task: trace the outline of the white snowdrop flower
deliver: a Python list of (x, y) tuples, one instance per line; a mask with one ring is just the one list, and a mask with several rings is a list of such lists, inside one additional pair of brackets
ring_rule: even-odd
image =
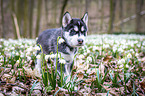
[(82, 49), (85, 49), (84, 45), (83, 47), (82, 45)]
[(58, 54), (52, 54), (51, 53), (50, 58), (56, 58), (56, 55)]
[(124, 64), (125, 63), (125, 59), (122, 59), (118, 61), (118, 64)]
[(26, 56), (30, 56), (31, 54), (29, 50), (26, 54)]
[(19, 54), (18, 52), (15, 53), (17, 57)]
[(14, 50), (16, 48), (12, 47), (11, 46), (11, 50)]
[(139, 42), (137, 41), (133, 42), (137, 44)]
[(84, 53), (85, 57), (87, 54), (85, 51)]
[(132, 46), (130, 47), (134, 47), (134, 44), (133, 43), (129, 44)]
[(134, 50), (132, 49), (130, 49), (130, 52), (134, 52)]
[(124, 51), (121, 47), (119, 48), (118, 49), (119, 52), (123, 52)]
[(126, 68), (129, 68), (129, 66), (130, 65), (126, 64)]
[(83, 57), (85, 56), (81, 54), (80, 56), (79, 54), (79, 59), (85, 58)]
[(27, 61), (30, 61), (31, 59), (31, 57), (29, 56), (27, 56)]
[(20, 51), (20, 57), (24, 57), (24, 53)]
[(40, 48), (39, 46), (35, 46), (34, 49), (34, 50), (38, 50), (39, 52)]
[(129, 53), (129, 52), (128, 50), (123, 53), (127, 54)]
[(137, 48), (138, 46), (140, 49), (141, 45), (142, 44), (137, 44)]
[(33, 48), (31, 46), (28, 48), (27, 47), (27, 51), (30, 51), (28, 52), (33, 51)]
[(88, 63), (92, 62), (92, 58), (91, 57), (87, 57), (87, 63)]
[(58, 42), (60, 44), (64, 42), (65, 40), (62, 38), (60, 38)]
[(4, 41), (4, 39), (0, 39), (0, 42)]
[(50, 58), (50, 55), (45, 55), (45, 59), (47, 62), (48, 58)]
[(6, 47), (4, 50), (6, 51), (10, 51), (11, 50)]
[(36, 57), (37, 59), (41, 59), (41, 55), (37, 55)]
[(90, 53), (91, 52), (88, 48), (87, 51), (87, 53)]
[(0, 48), (2, 48), (2, 45), (0, 45)]
[(132, 55), (129, 53), (127, 56), (127, 58), (132, 58)]
[(13, 54), (15, 54), (14, 50), (12, 53)]
[(113, 52), (116, 52), (117, 48), (118, 47), (113, 47)]
[(119, 68), (123, 68), (123, 64), (122, 63), (119, 67)]
[(98, 47), (94, 46), (93, 47), (93, 51), (95, 51), (99, 49)]
[(20, 63), (20, 60), (17, 60), (16, 63)]
[(24, 45), (21, 45), (20, 48), (24, 48)]
[(134, 55), (137, 57), (139, 57), (139, 54), (137, 53)]
[(33, 51), (33, 55), (35, 55), (37, 52), (38, 51)]
[(104, 48), (108, 48), (111, 47), (107, 44), (104, 44), (103, 47)]
[(24, 45), (26, 49), (28, 46), (27, 44)]
[(59, 63), (64, 64), (66, 64), (66, 61), (63, 59), (59, 59)]
[(2, 54), (1, 56), (0, 54), (0, 58), (3, 58)]

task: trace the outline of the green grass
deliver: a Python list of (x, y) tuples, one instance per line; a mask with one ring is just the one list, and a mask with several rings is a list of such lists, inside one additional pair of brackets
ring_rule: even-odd
[[(41, 49), (36, 45), (36, 40), (30, 39), (24, 39), (14, 40), (10, 39), (8, 40), (0, 39), (0, 85), (1, 87), (0, 92), (4, 95), (14, 94), (17, 95), (60, 95), (64, 94), (75, 95), (96, 95), (100, 94), (104, 95), (104, 94), (108, 96), (109, 94), (116, 95), (133, 95), (133, 96), (145, 94), (144, 87), (145, 74), (144, 70), (145, 70), (144, 64), (145, 50), (145, 35), (109, 35), (103, 34), (105, 35), (96, 35), (88, 36), (86, 40), (86, 44), (84, 47), (80, 48), (78, 54), (76, 55), (74, 67), (72, 73), (71, 78), (68, 82), (67, 80), (69, 76), (65, 76), (61, 70), (59, 74), (53, 63), (53, 58), (56, 57), (56, 61), (63, 60), (63, 57), (57, 52), (55, 55), (52, 53), (48, 55), (44, 54), (40, 54), (36, 57), (36, 52)], [(36, 58), (40, 58), (41, 58), (42, 70), (40, 75), (37, 70), (34, 69)], [(44, 58), (50, 58), (51, 63), (47, 65), (47, 60)], [(61, 63), (61, 67), (65, 66)], [(41, 84), (38, 86), (36, 85), (39, 83)], [(39, 89), (34, 88), (37, 86)]]

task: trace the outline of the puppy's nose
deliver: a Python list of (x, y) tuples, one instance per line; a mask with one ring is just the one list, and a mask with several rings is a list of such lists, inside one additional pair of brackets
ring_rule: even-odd
[(78, 43), (81, 44), (83, 43), (83, 39), (78, 39)]

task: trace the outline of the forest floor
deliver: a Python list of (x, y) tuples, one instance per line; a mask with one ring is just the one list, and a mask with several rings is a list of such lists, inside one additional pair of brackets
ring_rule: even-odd
[[(59, 54), (42, 55), (36, 56), (36, 52), (41, 49), (36, 45), (36, 40), (32, 39), (22, 39), (16, 40), (10, 39), (6, 40), (4, 39), (0, 39), (0, 96), (9, 95), (40, 95), (72, 95), (88, 96), (95, 95), (101, 96), (124, 95), (124, 96), (129, 95), (138, 95), (142, 96), (145, 95), (145, 35), (132, 35), (134, 34), (126, 35), (109, 35), (105, 34), (103, 35), (91, 35), (87, 37), (86, 41), (86, 45), (79, 49), (77, 56), (76, 54), (75, 62), (73, 67), (72, 78), (69, 80), (68, 76), (64, 76), (62, 72), (58, 73), (53, 66), (53, 63), (47, 65), (46, 62), (48, 58), (52, 59), (58, 56)], [(35, 63), (36, 58), (43, 58), (42, 67), (42, 71), (40, 75), (38, 70), (34, 69)], [(65, 63), (62, 58), (63, 63)]]

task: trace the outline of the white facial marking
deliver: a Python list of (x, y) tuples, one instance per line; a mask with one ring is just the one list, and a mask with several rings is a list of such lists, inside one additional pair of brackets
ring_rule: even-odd
[(81, 31), (84, 31), (84, 26), (82, 26), (81, 29)]
[(74, 26), (74, 30), (77, 31), (78, 31), (78, 27), (76, 26)]
[(83, 39), (83, 42), (81, 46), (83, 46), (85, 43), (85, 36), (83, 35), (78, 36), (78, 34), (71, 36), (70, 37), (69, 32), (65, 32), (64, 35), (65, 39), (66, 37), (66, 42), (72, 47), (79, 47), (80, 46), (78, 42), (78, 39)]

